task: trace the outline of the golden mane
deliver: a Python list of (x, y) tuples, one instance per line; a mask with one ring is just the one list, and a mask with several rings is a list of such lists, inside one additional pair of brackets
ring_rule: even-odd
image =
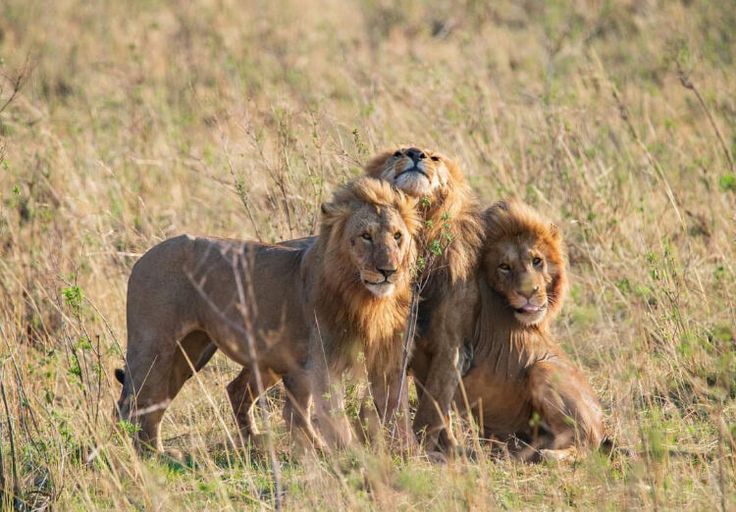
[[(415, 237), (421, 226), (415, 207), (416, 201), (382, 180), (364, 177), (352, 182), (336, 192), (331, 203), (324, 205), (318, 249), (322, 260), (320, 282), (316, 303), (322, 317), (330, 320), (333, 328), (347, 331), (348, 338), (363, 339), (365, 346), (343, 346), (325, 348), (351, 358), (356, 350), (364, 350), (368, 364), (381, 364), (381, 356), (395, 352), (384, 348), (387, 343), (395, 343), (395, 332), (403, 330), (411, 302), (410, 271), (405, 272), (395, 294), (387, 299), (377, 297), (368, 291), (357, 276), (349, 259), (345, 228), (348, 221), (362, 205), (373, 206), (377, 212), (383, 207), (393, 208), (398, 211), (412, 237)], [(402, 266), (408, 269), (413, 267), (416, 257), (416, 246), (412, 242)]]

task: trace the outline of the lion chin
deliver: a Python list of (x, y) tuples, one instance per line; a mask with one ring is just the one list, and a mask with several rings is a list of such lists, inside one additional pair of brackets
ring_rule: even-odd
[(365, 286), (372, 294), (378, 298), (385, 298), (389, 297), (393, 295), (395, 291), (395, 284), (387, 282), (379, 283), (374, 283), (364, 282)]
[(421, 164), (414, 168), (410, 165), (403, 171), (394, 178), (394, 185), (406, 193), (414, 197), (427, 196), (433, 194), (433, 185), (426, 174), (422, 169)]
[(514, 316), (522, 325), (532, 326), (540, 324), (546, 316), (547, 312), (547, 303), (541, 306), (536, 306), (531, 304), (527, 304), (518, 308), (514, 308)]

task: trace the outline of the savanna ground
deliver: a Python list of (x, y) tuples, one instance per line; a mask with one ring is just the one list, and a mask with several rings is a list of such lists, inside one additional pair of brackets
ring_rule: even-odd
[(570, 298), (554, 328), (567, 351), (585, 368), (604, 405), (608, 430), (618, 448), (569, 463), (524, 464), (491, 460), (484, 448), (472, 459), (437, 466), (420, 457), (400, 460), (379, 449), (357, 449), (330, 459), (298, 461), (290, 455), (277, 407), (272, 413), (286, 509), (658, 509), (736, 509), (734, 442), (736, 434), (735, 250), (736, 236), (736, 4), (730, 1), (426, 1), (233, 1), (229, 0), (100, 2), (4, 0), (0, 4), (0, 146), (0, 381), (1, 483), (5, 508), (73, 510), (212, 510), (274, 507), (269, 460), (234, 452), (230, 441), (236, 433), (224, 387), (238, 369), (221, 355), (185, 387), (162, 425), (165, 446), (183, 452), (184, 459), (138, 459), (110, 417), (120, 389), (111, 372), (122, 360), (126, 279), (136, 258), (155, 243), (182, 232), (275, 240), (313, 234), (319, 205), (337, 185), (357, 175), (370, 153), (392, 143), (412, 142), (437, 148), (457, 158), (484, 204), (514, 193), (558, 220), (566, 236), (572, 279)]

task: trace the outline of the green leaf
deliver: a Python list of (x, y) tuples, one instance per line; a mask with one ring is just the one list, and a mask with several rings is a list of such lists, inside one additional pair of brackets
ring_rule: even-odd
[(736, 175), (728, 173), (720, 177), (719, 182), (719, 186), (723, 192), (727, 192), (732, 191), (736, 191)]

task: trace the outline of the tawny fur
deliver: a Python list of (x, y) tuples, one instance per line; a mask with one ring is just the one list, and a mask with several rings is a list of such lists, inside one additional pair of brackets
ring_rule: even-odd
[[(456, 399), (461, 409), (468, 403), (485, 436), (505, 440), (517, 438), (530, 444), (518, 453), (525, 458), (537, 453), (535, 449), (564, 449), (572, 446), (595, 448), (600, 444), (603, 436), (601, 408), (585, 376), (568, 358), (549, 333), (549, 323), (561, 308), (567, 279), (560, 230), (526, 205), (514, 200), (496, 204), (486, 212), (486, 236), (478, 278), (477, 303), (465, 306), (475, 312), (472, 346), (473, 360), (463, 380), (464, 393), (460, 390)], [(536, 311), (525, 314), (519, 306), (524, 301), (546, 304), (544, 316), (540, 318)]]
[[(313, 398), (313, 387), (327, 379), (315, 365), (304, 366), (320, 349), (313, 344), (325, 342), (328, 367), (322, 373), (356, 364), (345, 355), (361, 349), (376, 361), (389, 352), (397, 362), (401, 353), (400, 334), (403, 330), (410, 299), (411, 266), (417, 254), (413, 239), (419, 226), (412, 199), (379, 180), (364, 178), (344, 187), (324, 206), (319, 238), (299, 249), (240, 241), (183, 236), (165, 241), (150, 250), (135, 264), (128, 287), (128, 342), (125, 373), (115, 372), (124, 385), (118, 405), (119, 416), (140, 426), (136, 439), (138, 447), (160, 448), (159, 425), (165, 409), (192, 373), (204, 366), (217, 349), (249, 369), (245, 380), (236, 383), (246, 391), (233, 406), (255, 400), (257, 389), (254, 367), (259, 369), (263, 389), (284, 378), (289, 396), (287, 416), (315, 442), (321, 442), (306, 413)], [(396, 292), (379, 298), (363, 282), (378, 280), (378, 269), (390, 265), (397, 271), (385, 280)], [(379, 387), (389, 369), (374, 364), (372, 378)], [(372, 230), (374, 242), (362, 244), (355, 242), (367, 230)], [(239, 421), (248, 423), (247, 405), (235, 411)]]

